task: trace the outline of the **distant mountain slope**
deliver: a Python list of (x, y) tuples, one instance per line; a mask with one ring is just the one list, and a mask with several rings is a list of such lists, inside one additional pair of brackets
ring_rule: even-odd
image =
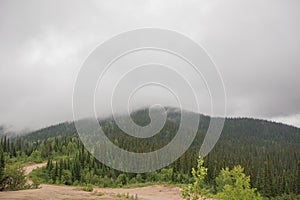
[[(280, 123), (257, 119), (249, 118), (226, 118), (223, 131), (221, 136), (223, 139), (227, 139), (238, 140), (247, 138), (248, 139), (254, 138), (256, 139), (260, 139), (264, 142), (271, 141), (276, 142), (291, 143), (291, 144), (300, 142), (300, 128), (295, 127)], [(76, 136), (77, 132), (73, 122), (66, 122), (55, 125), (53, 125), (27, 134), (21, 137), (28, 140), (43, 140), (49, 138), (60, 136)], [(131, 117), (135, 123), (141, 126), (144, 126), (150, 123), (149, 113), (149, 109), (141, 109), (131, 113)], [(180, 109), (174, 108), (166, 108), (167, 112), (167, 121), (176, 125), (180, 124)], [(210, 117), (201, 114), (197, 114), (200, 116), (199, 131), (204, 132), (206, 131), (210, 121)], [(113, 122), (112, 118), (108, 118), (100, 121), (101, 124), (105, 124)], [(1, 126), (0, 129), (1, 132)]]
[(62, 136), (70, 137), (71, 136), (77, 136), (77, 135), (76, 129), (73, 122), (66, 122), (51, 126), (35, 131), (19, 137), (30, 141), (39, 140), (44, 140), (55, 137)]
[[(300, 129), (295, 127), (289, 126), (284, 124), (271, 122), (264, 120), (245, 118), (227, 118), (220, 138), (212, 151), (205, 158), (205, 164), (208, 169), (208, 175), (207, 179), (213, 185), (215, 185), (214, 180), (221, 168), (227, 167), (232, 167), (239, 164), (245, 168), (245, 173), (251, 176), (251, 185), (263, 193), (266, 191), (266, 185), (272, 184), (272, 188), (273, 194), (282, 194), (297, 190), (299, 184), (296, 177), (300, 177)], [(180, 122), (181, 115), (178, 109), (174, 108), (167, 108), (167, 120), (164, 127), (159, 133), (152, 137), (148, 138), (136, 138), (124, 133), (111, 118), (100, 120), (101, 125), (108, 138), (115, 144), (126, 150), (136, 152), (149, 152), (161, 148), (170, 142), (177, 132)], [(178, 160), (171, 164), (175, 172), (189, 174), (192, 167), (195, 166), (197, 157), (210, 121), (210, 117), (191, 112), (189, 116), (196, 115), (200, 115), (200, 120), (198, 132), (193, 142), (188, 151), (183, 154)], [(66, 122), (48, 127), (20, 137), (28, 141), (43, 141), (47, 140), (51, 142), (56, 137), (74, 138), (78, 137), (74, 123), (70, 122)], [(149, 109), (141, 109), (130, 114), (132, 118), (138, 125), (144, 126), (150, 123), (149, 113)], [(129, 116), (118, 116), (124, 118)]]

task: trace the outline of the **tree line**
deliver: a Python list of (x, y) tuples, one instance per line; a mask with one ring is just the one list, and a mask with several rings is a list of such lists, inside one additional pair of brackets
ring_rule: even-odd
[[(210, 118), (202, 115), (198, 132), (194, 141), (188, 150), (181, 157), (164, 169), (142, 174), (124, 173), (110, 168), (97, 161), (84, 147), (77, 134), (73, 123), (64, 123), (34, 132), (25, 136), (10, 139), (3, 137), (0, 141), (0, 158), (3, 158), (0, 164), (0, 174), (4, 172), (5, 167), (3, 163), (28, 162), (37, 162), (48, 161), (47, 167), (35, 170), (32, 176), (39, 183), (45, 182), (50, 183), (72, 185), (88, 183), (105, 187), (117, 187), (129, 184), (151, 182), (167, 182), (189, 184), (195, 181), (190, 169), (197, 166), (197, 160), (200, 148), (208, 126)], [(283, 195), (300, 194), (300, 150), (299, 146), (300, 136), (300, 130), (286, 125), (259, 120), (242, 118), (238, 119), (226, 119), (225, 125), (220, 138), (214, 149), (204, 158), (204, 167), (208, 169), (204, 180), (213, 194), (218, 192), (218, 183), (217, 178), (226, 167), (232, 169), (239, 165), (243, 167), (244, 173), (248, 175), (250, 187), (255, 188), (263, 197), (270, 198)], [(179, 124), (177, 120), (178, 116), (172, 113), (161, 132), (150, 138), (144, 139), (131, 137), (122, 132), (112, 120), (101, 120), (101, 126), (108, 137), (113, 143), (128, 151), (139, 152), (149, 152), (160, 148), (172, 140), (178, 130)], [(146, 124), (149, 120), (145, 111), (132, 116), (136, 122)]]

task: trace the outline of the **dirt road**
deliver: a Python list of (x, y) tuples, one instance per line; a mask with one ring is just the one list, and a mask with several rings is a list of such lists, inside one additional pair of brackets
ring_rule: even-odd
[[(127, 199), (124, 197), (118, 197), (118, 196), (123, 196), (127, 194), (127, 192), (129, 196), (134, 196), (137, 194), (138, 200), (181, 200), (180, 192), (179, 188), (175, 187), (159, 186), (151, 186), (140, 188), (132, 188), (128, 189), (116, 188), (95, 188), (93, 192), (88, 192), (82, 191), (82, 187), (64, 186), (59, 186), (42, 184), (40, 189), (36, 189), (16, 191), (0, 192), (0, 200), (30, 200), (37, 199), (42, 200), (46, 199), (53, 200), (58, 200), (62, 199), (67, 200), (67, 199), (72, 200), (98, 199), (109, 200), (107, 199), (114, 200)], [(100, 197), (99, 195), (100, 191), (102, 193)]]
[(113, 197), (117, 194), (129, 194), (129, 196), (135, 196), (137, 193), (138, 199), (149, 200), (182, 200), (181, 196), (180, 189), (179, 187), (172, 187), (166, 186), (156, 185), (154, 186), (150, 186), (138, 188), (111, 188), (113, 189), (107, 188), (100, 188), (94, 189), (98, 192), (103, 192), (108, 195)]

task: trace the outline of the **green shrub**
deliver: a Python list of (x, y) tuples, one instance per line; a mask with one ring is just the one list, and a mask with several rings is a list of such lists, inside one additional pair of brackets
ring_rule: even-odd
[(117, 180), (116, 181), (119, 186), (123, 186), (127, 184), (128, 182), (128, 178), (126, 174), (120, 174), (117, 178)]
[(34, 169), (29, 175), (29, 179), (33, 181), (34, 184), (48, 183), (50, 180), (49, 174), (48, 174), (46, 169), (44, 168), (36, 168), (38, 169)]
[(96, 195), (100, 196), (104, 196), (106, 194), (103, 192), (98, 192), (98, 194)]
[(125, 198), (125, 194), (121, 194), (119, 193), (115, 196), (118, 198)]
[(32, 152), (29, 158), (29, 162), (30, 161), (37, 163), (41, 163), (42, 162), (41, 153), (40, 151), (36, 150)]
[(206, 169), (203, 165), (204, 161), (203, 158), (199, 157), (197, 161), (197, 169), (193, 168), (192, 169), (192, 174), (194, 179), (194, 183), (188, 185), (184, 187), (183, 188), (181, 192), (184, 199), (191, 200), (197, 200), (201, 194), (202, 195), (208, 194), (208, 190), (204, 187), (205, 178), (207, 174), (207, 167)]
[(244, 173), (244, 170), (240, 165), (236, 166), (231, 170), (229, 170), (229, 168), (222, 169), (218, 177), (216, 178), (218, 197), (224, 200), (233, 200), (231, 199), (238, 200), (262, 200), (262, 199), (259, 193), (256, 193), (256, 189), (254, 188), (250, 188), (250, 176), (246, 176)]
[[(66, 185), (71, 185), (72, 183), (72, 175), (70, 171), (71, 170), (62, 170), (61, 180), (61, 184), (62, 183)], [(77, 180), (77, 184), (78, 186), (78, 182)]]
[(91, 184), (88, 184), (82, 188), (84, 192), (85, 191), (88, 192), (92, 192), (94, 188), (95, 187)]
[(110, 178), (109, 178), (106, 176), (104, 176), (104, 177), (100, 179), (100, 186), (103, 187), (114, 187), (115, 186), (115, 182)]
[(172, 180), (173, 170), (172, 168), (168, 168), (167, 170), (167, 168), (163, 168), (162, 170), (161, 168), (161, 173), (160, 180), (158, 181), (167, 182), (168, 182)]
[(26, 185), (26, 181), (25, 177), (24, 170), (21, 165), (6, 165), (5, 168), (4, 173), (4, 177), (1, 184), (2, 185), (4, 190), (16, 190), (27, 189), (28, 187), (28, 185)]

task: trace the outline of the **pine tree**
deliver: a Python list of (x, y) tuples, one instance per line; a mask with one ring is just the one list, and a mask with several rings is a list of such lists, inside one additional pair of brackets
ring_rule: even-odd
[(297, 169), (296, 184), (296, 194), (300, 194), (300, 161), (298, 161)]
[(3, 182), (5, 181), (3, 181), (5, 177), (4, 176), (4, 171), (5, 165), (4, 154), (2, 150), (0, 150), (0, 190), (1, 192), (4, 188), (4, 186)]
[(6, 152), (7, 152), (7, 147), (6, 140), (6, 136), (5, 135), (3, 141), (4, 139), (3, 143), (3, 151)]
[(264, 164), (265, 168), (264, 173), (264, 178), (263, 187), (264, 195), (267, 197), (271, 197), (273, 195), (272, 192), (272, 179), (269, 160), (269, 154), (267, 157), (267, 162), (266, 160)]
[(58, 177), (58, 164), (56, 161), (54, 169), (53, 178), (52, 178), (54, 183), (55, 183)]
[(60, 159), (58, 172), (58, 176), (59, 182), (61, 182), (62, 174), (62, 172), (64, 168), (64, 164), (63, 159)]

